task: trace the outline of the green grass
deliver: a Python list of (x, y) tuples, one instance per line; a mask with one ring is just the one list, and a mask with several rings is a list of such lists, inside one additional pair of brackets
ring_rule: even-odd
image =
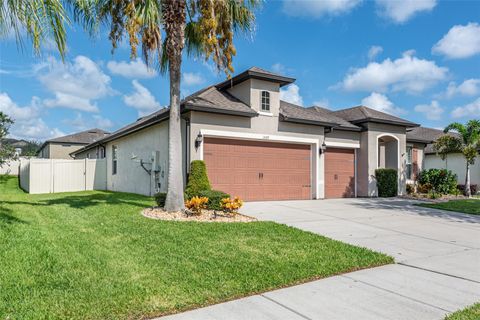
[(132, 194), (94, 191), (90, 192), (39, 195), (26, 194), (19, 190), (17, 179), (2, 177), (0, 183), (0, 319), (134, 319), (157, 316), (189, 309), (332, 275), (393, 262), (388, 256), (346, 244), (280, 224), (265, 222), (223, 224), (219, 223), (171, 222), (147, 219), (140, 215), (142, 208), (153, 205), (151, 198)]
[(480, 215), (480, 199), (465, 199), (461, 200), (451, 200), (447, 202), (437, 203), (426, 203), (416, 204), (419, 206), (439, 209), (464, 213), (476, 215)]
[(480, 319), (480, 303), (477, 303), (467, 308), (456, 312), (445, 318), (445, 320), (476, 320)]

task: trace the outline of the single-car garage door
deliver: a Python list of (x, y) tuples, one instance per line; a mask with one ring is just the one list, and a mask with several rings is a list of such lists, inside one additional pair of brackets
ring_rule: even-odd
[(355, 197), (355, 155), (353, 149), (344, 149), (328, 148), (325, 153), (325, 198), (340, 198)]
[(217, 138), (204, 138), (204, 158), (212, 188), (220, 190), (248, 201), (265, 200), (311, 199), (311, 149), (309, 145), (237, 140)]

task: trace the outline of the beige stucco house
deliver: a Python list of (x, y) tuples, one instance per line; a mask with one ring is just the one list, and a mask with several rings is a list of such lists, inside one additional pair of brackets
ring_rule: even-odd
[[(95, 128), (95, 129), (86, 130), (81, 132), (51, 139), (44, 142), (38, 150), (37, 155), (39, 158), (58, 159), (72, 159), (71, 153), (79, 149), (103, 138), (109, 135), (109, 133), (103, 130)], [(91, 158), (97, 158), (97, 155), (92, 152), (87, 152), (84, 157)], [(99, 152), (102, 150), (96, 149), (94, 152)]]
[[(376, 168), (393, 168), (399, 171), (398, 189), (400, 194), (405, 193), (407, 180), (414, 178), (423, 165), (423, 150), (429, 141), (420, 139), (409, 140), (406, 133), (419, 125), (406, 120), (362, 106), (335, 111), (315, 106), (306, 108), (280, 100), (280, 88), (294, 82), (295, 79), (253, 67), (224, 82), (207, 87), (184, 99), (181, 103), (184, 180), (189, 174), (189, 163), (193, 160), (200, 159), (206, 162), (209, 177), (213, 187), (248, 200), (316, 199), (343, 197), (373, 197), (378, 195), (374, 173)], [(107, 160), (107, 186), (108, 190), (131, 192), (149, 195), (167, 189), (168, 151), (168, 109), (162, 109), (72, 153), (75, 158), (84, 158), (88, 155), (97, 154), (95, 150), (104, 149)]]
[[(457, 175), (457, 181), (460, 185), (465, 183), (466, 169), (466, 162), (464, 156), (460, 153), (453, 153), (448, 155), (443, 160), (439, 154), (438, 156), (433, 148), (433, 142), (445, 133), (441, 130), (431, 128), (417, 127), (407, 131), (407, 139), (422, 139), (423, 141), (428, 143), (424, 149), (424, 161), (422, 169), (443, 168), (451, 171)], [(480, 150), (475, 162), (470, 168), (470, 173), (471, 183), (480, 186)], [(451, 135), (458, 135), (458, 134), (450, 132)]]

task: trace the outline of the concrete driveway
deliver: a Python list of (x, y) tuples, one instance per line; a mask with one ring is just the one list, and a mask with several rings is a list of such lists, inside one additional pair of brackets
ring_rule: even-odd
[(412, 201), (397, 199), (340, 199), (326, 200), (246, 203), (243, 212), (263, 220), (271, 220), (356, 245), (370, 248), (394, 256), (396, 264), (350, 273), (212, 306), (168, 317), (167, 319), (377, 319), (441, 319), (448, 314), (480, 300), (480, 216), (467, 215), (413, 206)]

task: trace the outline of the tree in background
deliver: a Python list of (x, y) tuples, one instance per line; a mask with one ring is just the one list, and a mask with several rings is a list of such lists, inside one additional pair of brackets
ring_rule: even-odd
[(15, 157), (15, 154), (14, 149), (7, 145), (1, 142), (7, 135), (9, 130), (10, 125), (13, 124), (13, 120), (10, 119), (7, 115), (0, 111), (0, 167), (6, 163), (9, 160)]
[(456, 122), (450, 124), (444, 129), (444, 133), (448, 133), (450, 131), (456, 131), (460, 136), (449, 135), (445, 135), (436, 140), (434, 144), (434, 150), (442, 157), (443, 161), (449, 153), (454, 153), (458, 152), (462, 153), (466, 161), (465, 195), (471, 197), (470, 167), (474, 164), (480, 148), (480, 120), (471, 120), (466, 123), (466, 125)]

